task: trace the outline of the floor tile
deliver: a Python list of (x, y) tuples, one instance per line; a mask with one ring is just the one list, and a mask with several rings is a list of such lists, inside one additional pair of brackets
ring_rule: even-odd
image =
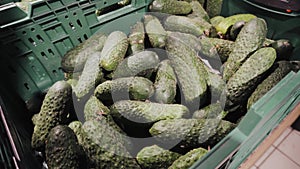
[(253, 166), (249, 169), (259, 169), (255, 166)]
[(290, 127), (286, 129), (277, 139), (273, 144), (276, 148), (286, 137), (288, 135), (292, 132), (292, 127), (291, 129)]
[(293, 132), (294, 132), (299, 135), (300, 135), (300, 131), (294, 129)]
[(275, 149), (271, 155), (259, 166), (259, 169), (300, 169), (300, 166), (296, 164), (296, 163), (292, 161), (288, 158), (282, 153), (278, 150)]
[(282, 141), (277, 148), (282, 152), (288, 156), (294, 161), (300, 165), (300, 135), (295, 132), (295, 130), (293, 130), (287, 137), (287, 138)]
[(272, 145), (260, 158), (256, 161), (255, 166), (261, 166), (259, 165), (263, 163), (263, 162), (275, 149)]

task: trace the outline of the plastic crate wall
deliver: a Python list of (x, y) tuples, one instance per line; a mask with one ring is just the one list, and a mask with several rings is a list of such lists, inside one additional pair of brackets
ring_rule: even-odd
[[(79, 1), (73, 0), (52, 0), (50, 1), (37, 1), (30, 4), (28, 11), (28, 16), (20, 20), (1, 26), (0, 31), (0, 52), (1, 50), (0, 65), (1, 75), (5, 82), (6, 87), (12, 88), (17, 91), (24, 101), (28, 101), (33, 96), (37, 94), (41, 91), (46, 91), (50, 85), (59, 80), (63, 79), (63, 73), (60, 67), (61, 58), (66, 52), (85, 40), (107, 23), (123, 16), (133, 13), (138, 13), (147, 11), (147, 7), (150, 2), (149, 0), (131, 0), (129, 4), (124, 6), (120, 6), (113, 11), (100, 12), (112, 6), (116, 6), (120, 0), (83, 0)], [(129, 26), (123, 25), (127, 28)]]

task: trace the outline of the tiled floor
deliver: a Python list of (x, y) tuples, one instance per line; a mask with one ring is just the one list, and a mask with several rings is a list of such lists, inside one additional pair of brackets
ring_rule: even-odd
[(281, 135), (264, 154), (265, 155), (261, 156), (259, 160), (257, 160), (255, 164), (251, 169), (300, 169), (300, 132), (289, 127), (284, 131)]

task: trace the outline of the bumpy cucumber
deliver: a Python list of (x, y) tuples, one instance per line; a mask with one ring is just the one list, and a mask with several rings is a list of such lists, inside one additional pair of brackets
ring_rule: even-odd
[(70, 109), (72, 96), (72, 91), (71, 87), (67, 82), (63, 81), (58, 81), (50, 87), (43, 101), (41, 109), (38, 115), (38, 121), (35, 121), (34, 131), (33, 132), (31, 144), (34, 149), (39, 150), (39, 151), (44, 150), (45, 142), (50, 130), (57, 125), (65, 123)]
[(106, 81), (97, 86), (94, 92), (94, 95), (99, 99), (104, 101), (109, 100), (117, 101), (120, 100), (128, 99), (139, 100), (143, 100), (147, 99), (153, 95), (154, 91), (153, 83), (149, 80), (145, 78), (141, 77), (127, 77), (123, 78), (120, 78), (109, 81)]
[(289, 61), (279, 61), (274, 64), (272, 69), (272, 73), (267, 77), (259, 84), (251, 95), (248, 100), (247, 107), (247, 109), (250, 109), (251, 106), (264, 95), (280, 81), (290, 72), (295, 68), (294, 64)]
[[(212, 45), (216, 50), (218, 55), (218, 58), (222, 61), (220, 62), (225, 62), (229, 56), (232, 51), (234, 44), (234, 42), (232, 41), (216, 38), (204, 38), (200, 40), (200, 41), (203, 46), (208, 46), (207, 50), (208, 48), (209, 50), (205, 53), (212, 52), (214, 51), (210, 49)], [(214, 56), (213, 53), (212, 56)], [(207, 56), (209, 56), (208, 54)]]
[(214, 119), (222, 119), (226, 116), (227, 112), (223, 110), (223, 107), (220, 102), (218, 102), (209, 105), (201, 109), (194, 112), (192, 117), (196, 119), (205, 119), (209, 118)]
[(149, 8), (150, 10), (150, 12), (158, 12), (172, 14), (180, 15), (184, 15), (190, 13), (192, 9), (191, 5), (187, 2), (174, 0), (154, 0), (151, 4)]
[(112, 71), (116, 69), (117, 66), (123, 59), (124, 58), (128, 48), (128, 43), (127, 35), (124, 33), (120, 31), (115, 31), (111, 33), (110, 33), (106, 40), (103, 48), (101, 52), (100, 64), (98, 65), (108, 71)]
[(276, 57), (276, 50), (270, 47), (265, 47), (267, 48), (262, 48), (257, 51), (248, 58), (237, 71), (229, 80), (227, 84), (227, 91), (226, 96), (227, 94), (226, 106), (225, 108), (230, 111), (234, 111), (243, 106), (243, 103), (246, 102), (250, 95), (263, 77), (271, 67), (275, 61)]
[(220, 15), (222, 9), (223, 1), (224, 0), (207, 0), (206, 3), (207, 3), (206, 8), (207, 14), (208, 12), (209, 17), (214, 17)]
[(134, 101), (128, 100), (124, 100), (116, 102), (111, 106), (111, 115), (115, 118), (122, 121), (123, 120), (129, 120), (134, 122), (135, 123), (152, 123), (156, 122), (160, 120), (169, 119), (181, 118), (189, 116), (189, 112), (188, 108), (182, 105), (178, 104), (163, 104), (151, 102)]
[(76, 136), (79, 144), (82, 145), (83, 138), (82, 133), (82, 122), (78, 121), (74, 121), (72, 122), (67, 126), (72, 129)]
[(101, 168), (122, 169), (126, 169), (130, 168), (135, 169), (141, 169), (134, 158), (132, 158), (128, 151), (126, 145), (131, 141), (128, 138), (116, 131), (111, 127), (103, 121), (91, 120), (85, 122), (82, 127), (83, 141), (83, 147), (91, 161), (91, 168), (95, 168), (99, 169)]
[(207, 13), (201, 4), (197, 1), (192, 1), (190, 2), (192, 9), (192, 13), (187, 16), (190, 17), (200, 17), (207, 21), (208, 22), (210, 22), (210, 19)]
[(213, 17), (210, 19), (210, 23), (215, 27), (221, 22), (223, 21), (224, 17), (222, 16), (214, 16), (216, 17)]
[(167, 32), (165, 30), (157, 17), (150, 15), (144, 15), (144, 20), (145, 30), (149, 38), (150, 44), (151, 42), (152, 47), (157, 48), (163, 48), (165, 45), (166, 40), (166, 36)]
[(190, 151), (184, 155), (180, 157), (172, 163), (172, 165), (167, 169), (188, 169), (204, 156), (206, 153), (207, 155), (208, 150), (205, 149), (200, 147), (201, 148), (197, 148)]
[[(167, 17), (164, 24), (167, 31), (176, 31), (184, 33), (188, 33), (192, 34), (196, 36), (200, 36), (205, 34), (206, 32), (210, 32), (211, 25), (204, 20), (197, 19), (193, 18), (189, 18), (184, 16), (178, 16), (172, 15), (168, 17)], [(207, 26), (208, 24), (209, 26), (209, 27)]]
[(50, 168), (58, 168), (79, 169), (85, 169), (87, 166), (86, 160), (87, 161), (85, 153), (83, 149), (79, 144), (77, 140), (77, 138), (74, 132), (67, 126), (62, 125), (58, 125), (50, 130), (46, 143), (46, 148), (45, 150), (47, 166)]
[(126, 58), (120, 63), (116, 69), (113, 74), (113, 78), (117, 78), (135, 76), (139, 76), (148, 75), (146, 74), (156, 69), (160, 61), (158, 56), (155, 52), (149, 51), (143, 51), (135, 54)]
[(226, 136), (236, 125), (227, 121), (216, 119), (170, 119), (168, 120), (162, 120), (158, 122), (154, 123), (150, 130), (151, 135), (155, 137), (161, 144), (173, 144), (178, 143), (177, 146), (183, 149), (192, 149), (198, 147), (203, 147), (212, 146), (219, 142), (222, 138)]
[(226, 33), (232, 25), (233, 25), (237, 22), (239, 21), (243, 21), (248, 22), (253, 19), (257, 17), (256, 16), (252, 14), (235, 14), (237, 15), (233, 15), (225, 18), (217, 25), (216, 26), (217, 31), (223, 34), (227, 34)]
[(73, 90), (76, 95), (78, 99), (80, 99), (84, 96), (89, 93), (89, 91), (97, 86), (103, 76), (103, 74), (101, 69), (99, 66), (100, 56), (101, 58), (100, 52), (97, 52), (90, 56), (86, 62), (82, 73), (76, 85)]
[(143, 51), (145, 48), (144, 39), (145, 41), (145, 35), (144, 24), (141, 22), (137, 22), (136, 24), (131, 27), (131, 31), (129, 36), (128, 38), (131, 50), (132, 53), (134, 54), (138, 52)]
[(265, 41), (267, 30), (266, 22), (262, 19), (258, 18), (255, 18), (250, 21), (243, 27), (238, 36), (234, 44), (232, 51), (229, 56), (226, 63), (225, 62), (224, 68), (223, 77), (225, 81), (229, 81), (227, 80), (238, 70), (241, 65), (249, 56), (251, 54), (262, 46), (264, 41)]
[(199, 106), (205, 103), (206, 98), (207, 84), (206, 82), (207, 74), (205, 66), (198, 56), (195, 50), (189, 46), (185, 45), (181, 39), (177, 35), (177, 33), (170, 33), (168, 36), (166, 49), (168, 53), (168, 57), (177, 76), (177, 80), (178, 80), (183, 99), (182, 100), (183, 104), (188, 106), (191, 111), (199, 109)]
[(177, 159), (181, 156), (180, 154), (167, 150), (164, 149), (156, 145), (154, 145), (152, 146), (144, 147), (143, 149), (138, 152), (137, 157), (136, 157), (139, 164), (143, 169), (166, 169)]
[(106, 40), (107, 36), (100, 32), (93, 35), (88, 39), (82, 43), (81, 43), (67, 52), (63, 57), (61, 63), (61, 65), (64, 71), (67, 72), (71, 73), (81, 71), (83, 68), (85, 63), (89, 56), (96, 52), (100, 52), (102, 49)]
[(171, 64), (170, 60), (165, 60), (161, 62), (158, 68), (154, 84), (155, 91), (154, 94), (154, 100), (159, 103), (163, 103), (168, 104), (173, 103), (176, 95), (176, 88), (177, 82), (176, 75), (171, 65)]

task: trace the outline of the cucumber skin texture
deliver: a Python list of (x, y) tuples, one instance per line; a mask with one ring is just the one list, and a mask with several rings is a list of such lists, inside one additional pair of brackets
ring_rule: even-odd
[(150, 15), (144, 15), (144, 20), (145, 30), (149, 38), (150, 44), (151, 42), (152, 47), (157, 48), (163, 48), (165, 45), (166, 41), (166, 37), (167, 33), (163, 26), (162, 25), (157, 17)]
[(119, 63), (123, 60), (127, 51), (128, 47), (129, 44), (128, 39), (126, 34), (120, 31), (115, 31), (111, 33), (110, 34), (105, 42), (104, 46), (101, 52), (101, 56), (99, 66), (104, 69), (108, 71), (114, 71)]
[(58, 168), (79, 169), (85, 169), (87, 166), (85, 153), (83, 149), (79, 144), (76, 136), (72, 129), (71, 130), (68, 126), (58, 125), (50, 130), (46, 143), (46, 161), (49, 168)]
[(215, 28), (221, 21), (222, 23), (223, 19), (226, 19), (222, 16), (216, 16), (211, 18), (210, 17), (210, 22)]
[(232, 51), (229, 56), (226, 63), (224, 64), (224, 68), (223, 77), (225, 81), (229, 81), (228, 80), (239, 68), (244, 61), (248, 58), (251, 53), (257, 50), (262, 47), (264, 41), (265, 41), (267, 30), (266, 22), (262, 19), (258, 18), (255, 18), (248, 22), (242, 29), (238, 35), (238, 36), (234, 44)]
[(145, 48), (144, 42), (145, 38), (145, 34), (144, 25), (142, 22), (138, 21), (136, 24), (131, 27), (131, 31), (129, 36), (128, 37), (129, 42), (131, 50), (132, 53), (134, 54), (138, 52), (143, 51)]
[(249, 57), (242, 65), (238, 70), (229, 80), (227, 84), (227, 90), (226, 94), (227, 98), (226, 102), (225, 109), (231, 109), (232, 107), (241, 106), (241, 103), (247, 102), (247, 100), (250, 96), (250, 95), (258, 84), (260, 83), (260, 81), (271, 67), (275, 61), (276, 57), (276, 50), (270, 47), (265, 47), (267, 48), (262, 48), (258, 50)]
[(190, 151), (173, 162), (173, 164), (167, 169), (188, 169), (195, 163), (199, 160), (207, 153), (208, 153), (208, 150), (205, 149), (200, 147), (201, 148), (197, 148)]
[(165, 27), (166, 30), (171, 31), (177, 32), (188, 33), (194, 35), (198, 37), (202, 35), (204, 35), (205, 31), (210, 31), (208, 27), (207, 27), (203, 25), (207, 25), (206, 20), (205, 22), (201, 21), (196, 21), (198, 20), (190, 18), (183, 16), (178, 16), (172, 15), (168, 17), (167, 17), (164, 23)]
[(73, 121), (67, 126), (71, 129), (72, 129), (76, 136), (79, 144), (82, 145), (83, 136), (82, 135), (82, 124), (83, 126), (82, 122), (78, 121)]
[(237, 15), (233, 15), (225, 18), (217, 25), (216, 26), (217, 31), (223, 34), (227, 34), (226, 33), (230, 27), (231, 26), (235, 24), (235, 23), (239, 21), (243, 21), (248, 22), (253, 19), (257, 17), (256, 16), (251, 14), (235, 14)]
[(232, 130), (236, 125), (230, 122), (222, 120), (216, 119), (169, 119), (167, 120), (162, 120), (157, 122), (151, 127), (149, 131), (152, 136), (161, 144), (169, 144), (167, 143), (173, 144), (178, 143), (176, 145), (183, 149), (189, 150), (198, 147), (203, 147), (212, 146), (216, 144)]
[(94, 92), (94, 97), (95, 95), (98, 99), (103, 101), (110, 100), (116, 101), (121, 100), (127, 99), (140, 100), (145, 100), (149, 98), (153, 95), (154, 91), (153, 83), (149, 80), (143, 77), (124, 77), (106, 81), (102, 83), (97, 86)]
[(204, 38), (200, 40), (202, 44), (207, 44), (207, 43), (215, 47), (216, 50), (218, 54), (219, 58), (221, 61), (222, 62), (226, 62), (229, 56), (232, 51), (234, 44), (234, 42), (233, 41), (227, 40), (216, 38)]
[(191, 7), (190, 3), (182, 1), (166, 0), (154, 0), (151, 4), (149, 8), (150, 8), (150, 12), (158, 12), (170, 14), (179, 15), (184, 15), (188, 14), (192, 11), (192, 7)]
[(74, 89), (73, 90), (78, 99), (80, 99), (86, 95), (87, 94), (88, 94), (91, 89), (95, 88), (103, 77), (104, 76), (100, 67), (99, 68), (99, 63), (101, 55), (99, 51), (91, 56), (90, 56), (86, 62), (82, 73)]
[(130, 141), (125, 136), (119, 133), (112, 128), (103, 121), (90, 120), (85, 122), (82, 127), (82, 130), (84, 138), (83, 143), (83, 147), (91, 161), (91, 167), (97, 169), (107, 168), (118, 169), (126, 169), (131, 168), (136, 169), (140, 169), (140, 167), (137, 163), (135, 159), (131, 157), (125, 145)]
[(171, 64), (170, 60), (165, 60), (161, 62), (158, 68), (154, 84), (155, 91), (154, 93), (154, 97), (153, 97), (156, 102), (161, 103), (169, 104), (173, 103), (176, 95), (176, 88), (177, 82), (176, 75), (171, 65)]
[(130, 120), (134, 122), (135, 123), (152, 123), (160, 120), (169, 119), (188, 117), (189, 116), (189, 112), (188, 108), (182, 105), (178, 104), (163, 104), (151, 102), (134, 101), (128, 100), (120, 100), (122, 101), (115, 102), (111, 107), (111, 114), (115, 120), (116, 119), (117, 119), (121, 121), (124, 120)]
[(70, 73), (76, 72), (80, 72), (83, 68), (87, 59), (89, 58), (89, 56), (96, 52), (101, 52), (107, 37), (106, 35), (100, 32), (93, 35), (88, 39), (70, 50), (63, 56), (61, 64), (64, 71)]
[(208, 14), (209, 17), (214, 17), (220, 15), (222, 8), (223, 0), (207, 0), (207, 5), (206, 10)]
[(39, 151), (40, 151), (44, 150), (45, 146), (45, 142), (48, 135), (51, 129), (57, 125), (65, 123), (67, 120), (67, 116), (69, 112), (71, 104), (72, 94), (72, 89), (70, 85), (66, 82), (64, 81), (59, 81), (55, 83), (49, 88), (49, 89), (43, 101), (42, 106), (37, 118), (40, 120), (35, 122), (34, 131), (33, 131), (31, 144), (33, 148)]
[(167, 169), (175, 160), (181, 156), (180, 154), (167, 150), (164, 149), (156, 145), (152, 145), (152, 146), (145, 147), (138, 152), (137, 157), (136, 157), (139, 164), (143, 169)]
[(220, 102), (218, 102), (209, 105), (201, 109), (194, 112), (192, 118), (199, 119), (205, 119), (209, 118), (214, 119), (222, 119), (226, 116), (227, 112), (223, 111), (223, 107)]
[(247, 104), (247, 109), (248, 109), (264, 95), (270, 90), (280, 81), (290, 72), (293, 70), (293, 65), (291, 62), (287, 61), (280, 61), (276, 63), (275, 63), (273, 67), (274, 67), (271, 74), (266, 77), (256, 88), (249, 98)]
[(191, 1), (190, 4), (192, 8), (192, 13), (187, 16), (190, 17), (198, 17), (202, 18), (206, 21), (210, 23), (210, 18), (207, 13), (203, 7), (200, 3), (201, 2), (195, 1)]
[(91, 96), (85, 104), (84, 109), (84, 117), (85, 121), (94, 120), (103, 118), (103, 115), (109, 115), (110, 111), (108, 107), (106, 106), (99, 100), (94, 96)]
[(138, 75), (148, 74), (146, 73), (156, 69), (160, 61), (158, 56), (155, 52), (149, 51), (143, 51), (135, 54), (126, 58), (120, 63), (116, 69), (113, 74), (113, 77), (114, 79), (123, 77), (140, 76)]
[(206, 81), (207, 75), (206, 69), (204, 63), (200, 59), (195, 50), (189, 46), (185, 45), (185, 41), (181, 41), (183, 39), (178, 37), (183, 35), (179, 33), (170, 33), (168, 36), (166, 49), (168, 53), (168, 57), (176, 74), (180, 89), (180, 92), (182, 92), (183, 104), (187, 106), (191, 111), (198, 110), (201, 105), (205, 103), (206, 99), (207, 89), (207, 85)]
[(98, 99), (94, 96), (91, 96), (84, 106), (84, 117), (85, 121), (95, 120), (100, 121), (106, 122), (107, 124), (120, 133), (125, 134), (122, 130), (114, 121), (110, 114), (110, 109), (106, 106)]

